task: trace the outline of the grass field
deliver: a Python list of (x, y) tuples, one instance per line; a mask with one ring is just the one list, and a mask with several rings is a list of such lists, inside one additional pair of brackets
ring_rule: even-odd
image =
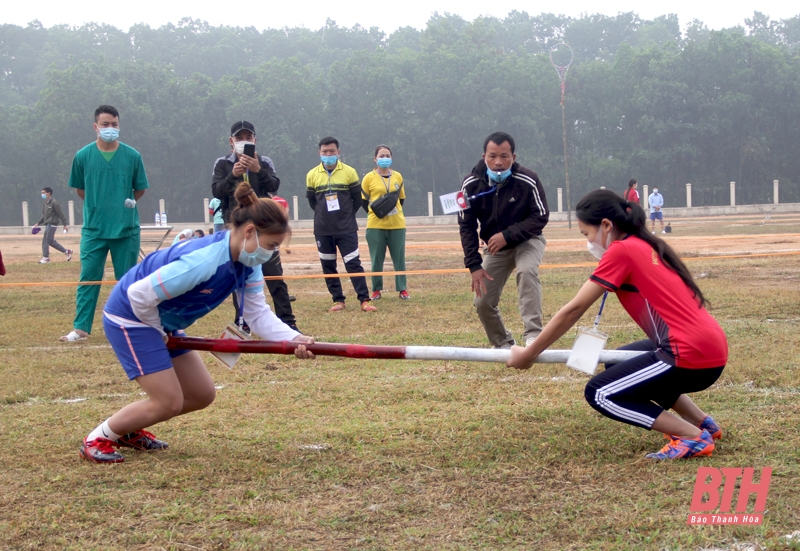
[[(76, 450), (87, 432), (123, 405), (141, 398), (137, 384), (128, 382), (102, 333), (98, 314), (92, 339), (79, 344), (58, 344), (57, 337), (70, 329), (74, 308), (74, 287), (0, 288), (0, 549), (340, 549), (689, 550), (800, 549), (800, 379), (798, 375), (800, 330), (800, 255), (721, 259), (707, 254), (800, 250), (800, 221), (787, 217), (763, 226), (753, 219), (681, 222), (669, 240), (686, 257), (730, 341), (730, 362), (719, 383), (695, 399), (722, 424), (726, 434), (711, 459), (654, 464), (642, 456), (663, 446), (663, 436), (610, 421), (593, 411), (582, 398), (586, 378), (559, 365), (540, 365), (522, 373), (496, 365), (452, 362), (376, 361), (324, 358), (309, 363), (282, 356), (245, 356), (232, 372), (206, 356), (219, 393), (209, 409), (156, 426), (153, 431), (172, 446), (163, 453), (126, 452), (125, 464), (104, 467), (80, 461)], [(374, 315), (357, 312), (349, 282), (343, 280), (351, 308), (335, 315), (325, 312), (331, 301), (320, 279), (290, 280), (299, 327), (323, 341), (485, 347), (487, 342), (472, 307), (466, 274), (409, 276), (412, 301), (402, 302), (388, 292)], [(761, 526), (687, 526), (686, 521), (698, 466), (774, 468), (766, 512)], [(10, 273), (0, 283), (77, 280), (79, 266), (54, 253), (51, 265), (36, 265), (38, 240), (32, 237), (0, 237), (0, 245)], [(408, 269), (462, 267), (456, 229), (409, 229)], [(576, 292), (592, 268), (543, 268), (544, 312), (547, 320)], [(552, 224), (545, 264), (591, 261), (576, 230)], [(612, 348), (643, 336), (612, 297), (602, 322)], [(292, 255), (283, 255), (287, 274), (318, 273), (310, 235), (296, 232)], [(233, 314), (228, 303), (191, 327), (189, 335), (216, 336)], [(522, 331), (512, 281), (501, 301), (505, 319), (517, 337)], [(555, 346), (569, 349), (572, 334)]]

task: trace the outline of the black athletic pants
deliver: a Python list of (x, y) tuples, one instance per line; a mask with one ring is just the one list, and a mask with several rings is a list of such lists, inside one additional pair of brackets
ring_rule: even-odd
[(657, 346), (653, 341), (646, 339), (619, 348), (619, 350), (638, 350), (649, 352), (633, 359), (613, 364), (606, 364), (606, 369), (592, 378), (585, 388), (585, 398), (592, 407), (605, 416), (618, 421), (651, 430), (653, 422), (663, 411), (672, 407), (681, 395), (708, 389), (719, 377), (725, 367), (693, 369), (675, 367), (659, 359), (656, 354)]
[[(322, 269), (324, 274), (337, 274), (337, 247), (343, 259), (346, 271), (350, 273), (364, 273), (359, 254), (357, 232), (347, 234), (320, 236), (315, 236)], [(351, 277), (351, 281), (360, 303), (370, 300), (366, 277)], [(346, 301), (339, 278), (326, 278), (325, 281), (334, 303)]]
[[(274, 304), (274, 312), (278, 318), (286, 324), (292, 326), (296, 325), (296, 319), (294, 315), (289, 297), (288, 288), (284, 280), (268, 280), (265, 282)], [(282, 276), (283, 272), (279, 250), (275, 252), (269, 261), (261, 265), (262, 272), (263, 276)], [(239, 300), (235, 291), (233, 295), (235, 310), (235, 322), (238, 323), (239, 315)]]

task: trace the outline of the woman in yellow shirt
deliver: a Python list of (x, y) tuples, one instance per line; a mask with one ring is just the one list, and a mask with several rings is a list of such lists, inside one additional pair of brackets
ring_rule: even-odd
[[(363, 208), (368, 212), (366, 238), (369, 247), (373, 273), (383, 271), (387, 246), (388, 247), (395, 271), (405, 271), (405, 244), (406, 226), (403, 210), (405, 195), (402, 176), (399, 172), (391, 170), (392, 156), (390, 148), (384, 144), (376, 147), (374, 157), (376, 168), (364, 176), (362, 183)], [(387, 193), (399, 190), (399, 200), (396, 208), (383, 218), (376, 216), (370, 207), (373, 202)], [(410, 298), (407, 288), (405, 275), (396, 275), (395, 285), (401, 299), (406, 301)], [(380, 299), (383, 285), (383, 276), (372, 276), (372, 301)]]

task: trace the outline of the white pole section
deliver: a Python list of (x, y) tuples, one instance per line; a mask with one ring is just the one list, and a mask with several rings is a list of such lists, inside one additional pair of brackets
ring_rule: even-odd
[(74, 201), (69, 199), (68, 204), (68, 216), (69, 224), (71, 227), (75, 225), (74, 204)]
[(646, 212), (649, 210), (649, 186), (647, 185), (643, 185), (642, 188), (642, 192), (643, 192), (642, 196), (644, 200), (644, 207), (643, 207)]
[(433, 203), (433, 195), (432, 191), (427, 193), (428, 205), (428, 214), (429, 218), (434, 216)]
[(731, 207), (736, 205), (736, 200), (735, 187), (736, 185), (734, 181), (730, 181), (730, 203)]
[(299, 220), (298, 205), (298, 196), (294, 195), (296, 196), (293, 196), (293, 218), (294, 222)]
[(208, 198), (204, 198), (203, 201), (204, 222), (206, 225), (210, 223), (210, 218), (208, 208), (209, 210), (209, 204), (210, 200)]
[(29, 225), (29, 221), (28, 202), (23, 200), (22, 204), (23, 224), (23, 226), (28, 227)]
[(690, 208), (692, 207), (692, 184), (687, 182), (686, 187), (686, 206)]
[(557, 188), (557, 198), (558, 212), (563, 212), (563, 190), (561, 187)]
[(779, 180), (775, 179), (777, 180), (773, 180), (773, 184), (774, 202), (775, 205), (779, 204)]

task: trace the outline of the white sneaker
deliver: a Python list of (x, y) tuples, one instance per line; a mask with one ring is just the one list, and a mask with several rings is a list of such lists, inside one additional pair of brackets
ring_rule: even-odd
[(42, 264), (51, 262), (49, 261), (51, 260), (47, 257), (43, 257), (38, 263)]
[(661, 230), (663, 231), (660, 233), (665, 234), (667, 233), (665, 230)]
[(651, 231), (651, 234), (655, 234), (655, 231)]

